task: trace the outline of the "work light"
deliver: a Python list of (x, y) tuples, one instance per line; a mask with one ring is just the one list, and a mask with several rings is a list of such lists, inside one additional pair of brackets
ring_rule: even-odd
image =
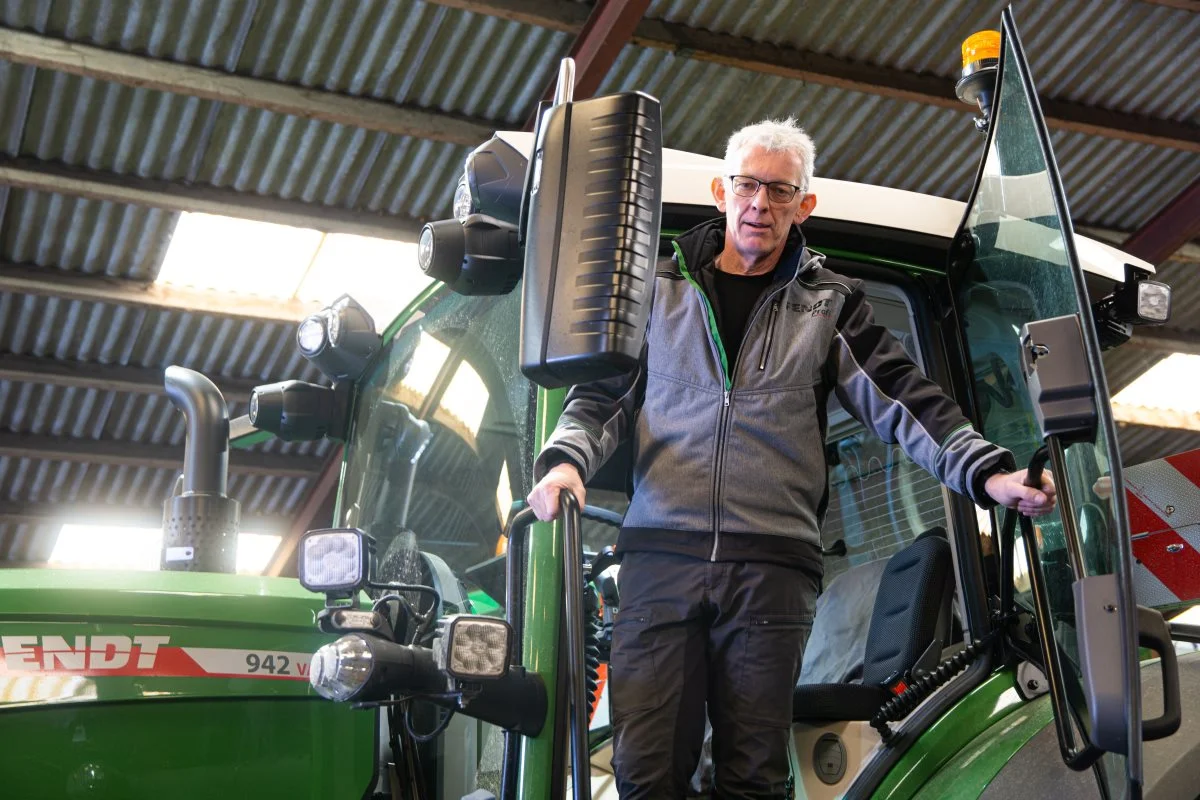
[(527, 163), (526, 157), (500, 138), (494, 137), (468, 155), (453, 197), (453, 219), (434, 221), (423, 227), (418, 244), (418, 264), (425, 273), (449, 286), (455, 292), (467, 295), (485, 295), (506, 294), (512, 290), (520, 278), (524, 264), (523, 251), (518, 240), (518, 225)]
[(318, 694), (328, 699), (342, 701), (349, 699), (363, 688), (371, 674), (374, 661), (369, 639), (357, 634), (350, 634), (320, 648), (314, 654), (310, 663), (310, 683)]
[(299, 543), (298, 568), (299, 582), (308, 590), (334, 596), (352, 597), (368, 580), (369, 549), (364, 535), (359, 529), (318, 529), (306, 533)]
[(1137, 324), (1162, 324), (1169, 320), (1171, 312), (1171, 288), (1163, 283), (1144, 279), (1136, 283), (1136, 292), (1119, 292), (1115, 294), (1117, 318)]
[(312, 441), (327, 436), (339, 440), (343, 438), (345, 425), (345, 406), (348, 399), (348, 384), (338, 384), (342, 389), (294, 380), (256, 386), (251, 392), (248, 417), (250, 422), (256, 429), (268, 431), (283, 441)]
[(371, 357), (380, 347), (380, 336), (376, 333), (374, 321), (366, 310), (348, 295), (343, 295), (327, 308), (308, 317), (298, 326), (296, 341), (302, 355), (328, 377), (335, 380), (344, 379), (354, 380), (361, 375)]
[(1112, 292), (1093, 304), (1093, 313), (1102, 349), (1108, 349), (1122, 344), (1131, 338), (1133, 325), (1160, 325), (1169, 321), (1172, 309), (1171, 289), (1167, 284), (1149, 279), (1150, 272), (1126, 263), (1124, 280), (1114, 284)]
[(503, 677), (507, 673), (511, 634), (511, 629), (505, 619), (464, 614), (457, 614), (440, 619), (438, 625), (438, 636), (434, 642), (434, 652), (435, 662), (452, 677), (466, 681), (490, 680)]

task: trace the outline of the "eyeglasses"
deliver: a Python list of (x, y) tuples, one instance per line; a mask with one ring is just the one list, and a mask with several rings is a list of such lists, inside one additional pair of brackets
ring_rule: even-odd
[(769, 200), (774, 203), (783, 204), (791, 202), (799, 191), (801, 191), (801, 187), (785, 182), (765, 182), (749, 176), (735, 175), (729, 177), (733, 192), (737, 195), (744, 197), (753, 197), (758, 193), (760, 186), (766, 186)]

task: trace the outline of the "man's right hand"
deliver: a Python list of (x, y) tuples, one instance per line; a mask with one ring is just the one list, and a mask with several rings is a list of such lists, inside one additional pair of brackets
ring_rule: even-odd
[(526, 499), (540, 521), (550, 521), (559, 515), (559, 493), (564, 489), (572, 492), (581, 507), (585, 505), (585, 489), (581, 475), (575, 464), (565, 462), (552, 467), (535, 486)]

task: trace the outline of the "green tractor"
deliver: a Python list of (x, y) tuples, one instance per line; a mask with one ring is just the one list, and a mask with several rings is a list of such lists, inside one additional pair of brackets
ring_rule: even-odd
[[(296, 344), (332, 385), (285, 382), (256, 389), (249, 419), (230, 421), (218, 391), (199, 374), (169, 370), (170, 394), (189, 419), (184, 481), (168, 501), (161, 573), (10, 571), (0, 592), (0, 775), (11, 798), (512, 798), (613, 797), (605, 658), (620, 600), (620, 567), (611, 549), (626, 501), (628, 453), (621, 451), (589, 485), (587, 508), (566, 500), (557, 523), (537, 523), (525, 506), (534, 458), (561, 411), (566, 385), (628, 369), (647, 317), (642, 287), (672, 235), (713, 216), (708, 183), (722, 169), (717, 159), (662, 149), (657, 102), (638, 93), (572, 103), (565, 88), (533, 134), (499, 134), (469, 155), (455, 198), (455, 218), (427, 225), (418, 250), (422, 268), (439, 279), (383, 330), (348, 296), (299, 325)], [(1200, 629), (1168, 617), (1197, 601), (1200, 591), (1155, 608), (1138, 605), (1122, 468), (1099, 352), (1129, 338), (1133, 325), (1166, 321), (1170, 294), (1143, 261), (1074, 234), (1041, 113), (1009, 12), (998, 49), (969, 64), (958, 92), (980, 108), (985, 152), (967, 204), (868, 185), (815, 179), (820, 202), (804, 232), (833, 270), (865, 280), (876, 316), (963, 408), (982, 433), (1033, 466), (1054, 471), (1060, 507), (1034, 522), (978, 508), (948, 491), (832, 401), (826, 442), (830, 502), (824, 528), (826, 574), (793, 710), (795, 795), (806, 798), (1197, 797), (1200, 792)], [(345, 444), (334, 527), (307, 533), (295, 546), (299, 580), (230, 575), (236, 508), (223, 492), (227, 450), (273, 435), (290, 441), (328, 436)], [(902, 653), (880, 656), (878, 617), (902, 618)], [(605, 267), (580, 240), (621, 242)], [(706, 793), (704, 764), (695, 777), (697, 795)]]

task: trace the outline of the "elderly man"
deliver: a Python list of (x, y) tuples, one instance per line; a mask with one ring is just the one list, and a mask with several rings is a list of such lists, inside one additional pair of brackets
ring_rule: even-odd
[(813, 174), (814, 146), (809, 136), (790, 119), (757, 123), (734, 133), (727, 145), (724, 176), (712, 179), (713, 198), (723, 215), (676, 238), (674, 258), (659, 263), (642, 362), (635, 375), (574, 387), (556, 430), (535, 464), (535, 486), (528, 499), (541, 520), (556, 515), (559, 491), (569, 490), (584, 502), (584, 484), (628, 436), (634, 441), (634, 491), (618, 541), (622, 605), (614, 631), (611, 667), (615, 771), (622, 798), (682, 797), (700, 754), (706, 709), (711, 721), (716, 795), (732, 797), (786, 797), (790, 791), (787, 743), (792, 689), (822, 570), (819, 529), (826, 505), (825, 408), (831, 391), (884, 441), (898, 441), (910, 457), (952, 488), (985, 505), (1002, 504), (1032, 516), (1054, 507), (1053, 485), (1027, 488), (1009, 452), (980, 438), (955, 404), (913, 364), (887, 329), (875, 324), (860, 282), (823, 269), (823, 257), (806, 249), (800, 226), (818, 202), (808, 188)]

